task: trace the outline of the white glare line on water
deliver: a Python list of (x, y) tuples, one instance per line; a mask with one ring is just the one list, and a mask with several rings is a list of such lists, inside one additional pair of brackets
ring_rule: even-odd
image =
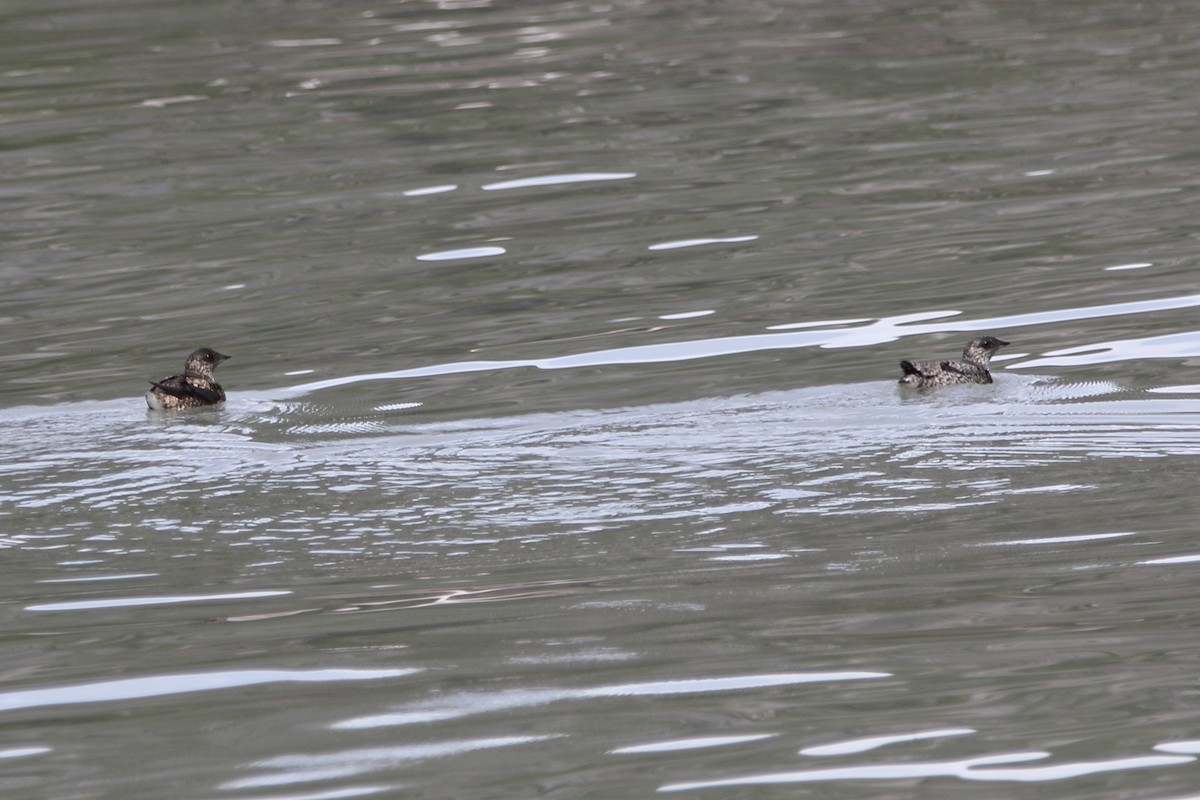
[(506, 254), (505, 248), (494, 246), (467, 248), (456, 250), (429, 253), (417, 256), (415, 260), (426, 262), (479, 258)]
[[(454, 362), (417, 368), (342, 377), (302, 384), (278, 391), (275, 396), (289, 398), (328, 388), (364, 382), (526, 367), (548, 370), (628, 364), (656, 364), (753, 352), (815, 346), (830, 349), (867, 346), (893, 342), (905, 337), (949, 332), (998, 330), (1068, 321), (1189, 308), (1200, 306), (1200, 294), (1153, 299), (978, 319), (958, 319), (961, 312), (950, 310), (919, 312), (882, 318), (858, 327), (793, 331), (680, 341), (606, 349), (539, 359)], [(1171, 350), (1171, 356), (1200, 355), (1200, 336), (1190, 350), (1181, 342)], [(1013, 366), (1023, 368), (1042, 363), (1042, 359)]]
[(1120, 532), (1116, 533), (1108, 533), (1053, 537), (1037, 538), (979, 543), (971, 545), (980, 547), (1001, 546), (1074, 543), (1133, 536), (1135, 532)]
[(665, 320), (681, 320), (708, 316), (714, 314), (716, 310), (697, 310), (699, 311), (684, 312), (661, 315), (658, 319)]
[[(1097, 363), (1107, 363), (1114, 360), (1131, 360), (1153, 358), (1184, 358), (1200, 354), (1200, 334), (1194, 331), (1185, 332), (1152, 337), (1096, 342), (1087, 345), (1048, 351), (1041, 357), (1013, 366), (1015, 370), (1046, 366), (1070, 366)], [(1119, 353), (1121, 358), (1113, 359), (1112, 353)]]
[(706, 679), (685, 679), (643, 683), (621, 684), (576, 691), (575, 697), (603, 697), (658, 696), (710, 692), (718, 692), (832, 681), (877, 679), (891, 677), (891, 673), (859, 671), (833, 672), (791, 673), (727, 677)]
[(156, 577), (159, 573), (132, 573), (125, 574), (94, 576), (86, 576), (63, 578), (46, 579), (38, 580), (37, 583), (42, 584), (74, 583), (95, 582), (114, 581)]
[(552, 702), (623, 697), (655, 697), (749, 690), (791, 685), (890, 678), (892, 673), (856, 671), (837, 672), (787, 673), (696, 679), (684, 679), (612, 685), (580, 689), (527, 689), (481, 694), (467, 692), (444, 698), (435, 703), (417, 705), (391, 712), (347, 719), (330, 725), (333, 729), (354, 730), (419, 724), (544, 705)]
[(911, 762), (891, 764), (866, 764), (775, 773), (752, 774), (741, 777), (661, 785), (658, 792), (667, 792), (755, 785), (770, 785), (829, 781), (910, 780), (933, 777), (953, 777), (970, 781), (1031, 783), (1056, 781), (1108, 772), (1192, 763), (1196, 760), (1189, 756), (1145, 756), (1092, 761), (1070, 762), (1046, 766), (996, 768), (1001, 764), (1009, 764), (1048, 758), (1051, 754), (1044, 752), (1027, 752), (964, 759), (955, 761)]
[(1189, 555), (1185, 556), (1170, 557), (1136, 562), (1140, 565), (1163, 565), (1180, 564), (1200, 562), (1200, 555)]
[(623, 180), (636, 177), (637, 173), (578, 173), (576, 174), (559, 174), (504, 181), (484, 185), (480, 187), (485, 191), (491, 191), (589, 182)]
[(91, 610), (98, 609), (213, 601), (251, 599), (289, 595), (293, 592), (286, 590), (276, 590), (222, 594), (185, 596), (164, 596), (133, 598), (122, 598), (55, 603), (27, 606), (24, 611), (52, 611)]
[(607, 751), (611, 754), (633, 754), (670, 752), (718, 747), (751, 742), (774, 737), (779, 735), (772, 733), (754, 734), (698, 737), (665, 741), (651, 744), (626, 746)]
[(1166, 742), (1158, 744), (1152, 748), (1156, 751), (1177, 754), (1200, 754), (1200, 740), (1186, 740), (1175, 742)]
[(433, 186), (417, 188), (405, 191), (401, 194), (408, 197), (412, 197), (429, 195), (450, 192), (456, 190), (459, 186), (452, 184), (446, 184)]
[(0, 750), (0, 759), (20, 758), (52, 752), (52, 748), (41, 746), (34, 747), (14, 748), (6, 750)]
[(646, 249), (652, 251), (661, 251), (714, 244), (739, 243), (757, 240), (758, 235), (746, 235), (733, 237), (711, 238), (701, 238), (664, 242), (651, 245)]
[(843, 755), (864, 752), (893, 744), (929, 739), (974, 734), (976, 729), (966, 728), (950, 728), (901, 734), (860, 738), (827, 745), (816, 746), (802, 749), (799, 754), (809, 756), (822, 756)]
[(1185, 394), (1200, 393), (1200, 384), (1192, 384), (1190, 385), (1181, 385), (1152, 388), (1145, 390), (1149, 393), (1162, 394)]
[(329, 682), (373, 680), (403, 676), (423, 671), (417, 668), (396, 669), (239, 670), (198, 673), (182, 673), (79, 684), (48, 688), (0, 693), (0, 711), (48, 706), (117, 701), (284, 682)]

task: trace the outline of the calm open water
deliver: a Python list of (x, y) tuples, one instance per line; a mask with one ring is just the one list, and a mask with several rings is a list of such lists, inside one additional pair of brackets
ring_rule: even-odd
[[(1198, 269), (1200, 10), (1187, 4), (1002, 0), (934, 6), (884, 0), (330, 3), (20, 0), (0, 6), (0, 620), (0, 793), (6, 798), (329, 800), (336, 798), (961, 798), (1181, 800), (1200, 796), (1200, 496), (1200, 275)], [(231, 396), (223, 409), (150, 414), (140, 395), (201, 344), (234, 356), (218, 373)], [(950, 357), (982, 331), (1006, 338), (993, 385), (900, 393), (898, 359)]]

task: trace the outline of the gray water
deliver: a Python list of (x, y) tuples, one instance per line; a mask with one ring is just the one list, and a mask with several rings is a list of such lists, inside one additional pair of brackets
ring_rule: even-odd
[[(889, 1), (203, 3), (58, 0), (0, 5), (0, 557), (4, 558), (0, 664), (0, 793), (7, 798), (562, 798), (731, 797), (1181, 800), (1200, 788), (1195, 464), (1200, 452), (1200, 278), (1195, 268), (1200, 150), (1200, 10), (1187, 5), (1008, 0), (933, 7)], [(982, 331), (1013, 341), (996, 362), (996, 383), (917, 394), (897, 390), (898, 359), (951, 357)], [(234, 356), (218, 373), (230, 396), (223, 408), (173, 414), (147, 412), (141, 393), (202, 344)]]

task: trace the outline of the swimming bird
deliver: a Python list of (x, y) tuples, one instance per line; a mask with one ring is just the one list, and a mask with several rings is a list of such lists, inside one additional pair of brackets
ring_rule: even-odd
[(186, 359), (184, 374), (171, 376), (158, 381), (151, 381), (152, 387), (145, 395), (149, 408), (157, 410), (172, 410), (215, 405), (224, 401), (226, 397), (224, 390), (214, 379), (213, 371), (217, 365), (230, 357), (206, 347), (193, 351)]
[(898, 384), (923, 388), (968, 383), (989, 384), (993, 382), (989, 367), (991, 358), (1000, 348), (1011, 344), (992, 336), (984, 336), (973, 339), (965, 346), (961, 360), (917, 361), (902, 360), (900, 364), (904, 374)]

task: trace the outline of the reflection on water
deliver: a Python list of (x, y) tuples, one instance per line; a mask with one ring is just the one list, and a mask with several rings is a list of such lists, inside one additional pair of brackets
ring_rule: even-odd
[(497, 182), (483, 185), (479, 188), (485, 191), (496, 191), (526, 188), (530, 188), (602, 181), (626, 180), (637, 177), (636, 173), (581, 173), (579, 174), (548, 175)]
[[(280, 397), (297, 397), (323, 389), (369, 381), (394, 380), (478, 371), (520, 368), (559, 369), (624, 364), (650, 364), (810, 346), (829, 348), (861, 347), (886, 343), (905, 337), (962, 331), (972, 332), (1001, 331), (1018, 327), (1189, 308), (1200, 305), (1200, 295), (1193, 295), (1015, 315), (977, 320), (957, 320), (950, 322), (930, 322), (959, 315), (957, 311), (922, 312), (874, 320), (844, 320), (816, 321), (773, 326), (772, 330), (804, 328), (803, 332), (767, 334), (683, 341), (586, 352), (542, 359), (518, 361), (472, 361), (330, 379), (287, 388), (277, 392)], [(1178, 358), (1200, 355), (1200, 330), (1163, 337), (1102, 343), (1052, 352), (1047, 356), (1007, 367), (1020, 368), (1098, 363), (1145, 358)], [(690, 314), (661, 316), (665, 319), (694, 316)], [(1070, 358), (1057, 358), (1081, 352), (1087, 355)], [(846, 328), (846, 323), (870, 323)]]
[(1066, 763), (1043, 767), (1012, 767), (997, 769), (996, 765), (1026, 762), (1051, 757), (1049, 753), (1035, 752), (994, 755), (939, 763), (908, 763), (891, 766), (867, 765), (820, 769), (701, 782), (670, 784), (660, 787), (659, 792), (669, 792), (751, 785), (804, 783), (822, 781), (892, 780), (943, 777), (956, 777), (967, 781), (1031, 783), (1057, 781), (1107, 772), (1192, 763), (1196, 759), (1180, 756), (1146, 756), (1079, 763)]
[(865, 752), (889, 745), (935, 738), (966, 735), (977, 733), (973, 728), (957, 728), (881, 736), (868, 737), (861, 739), (805, 748), (800, 751), (800, 755), (815, 756), (826, 756), (841, 755)]
[(1200, 330), (1163, 336), (1099, 342), (1093, 344), (1048, 352), (1043, 357), (1024, 363), (1020, 367), (1031, 368), (1061, 366), (1072, 366), (1141, 359), (1182, 359), (1200, 355)]
[(892, 677), (886, 673), (872, 672), (835, 672), (831, 673), (769, 674), (746, 676), (729, 676), (712, 679), (679, 679), (653, 683), (616, 685), (567, 690), (540, 689), (445, 698), (432, 707), (422, 706), (416, 709), (345, 720), (334, 725), (337, 729), (361, 729), (399, 726), (504, 711), (525, 706), (538, 706), (557, 701), (618, 697), (655, 696), (736, 691), (766, 687), (879, 679)]
[(190, 692), (209, 691), (280, 682), (327, 682), (383, 679), (405, 676), (417, 671), (410, 669), (393, 670), (319, 670), (311, 671), (263, 670), (165, 675), (74, 686), (59, 686), (48, 689), (0, 693), (0, 711), (55, 705), (72, 705), (153, 697)]
[[(119, 598), (103, 600), (42, 604), (27, 606), (25, 611), (67, 611), (136, 606), (252, 599), (262, 597), (272, 597), (291, 594), (287, 591), (254, 591), (237, 593), (208, 595)], [(99, 580), (113, 580), (115, 576), (101, 576), (97, 578), (79, 579), (60, 579), (46, 582), (56, 582), (60, 583)], [(123, 579), (130, 576), (118, 576)]]
[(495, 246), (462, 249), (424, 254), (416, 257), (418, 261), (450, 261), (502, 255), (506, 252), (504, 248)]
[[(26, 528), (13, 533), (8, 546), (33, 545), (72, 529), (56, 509), (92, 509), (110, 514), (105, 520), (113, 545), (143, 535), (145, 525), (189, 535), (218, 531), (265, 556), (300, 550), (406, 558), (458, 550), (488, 552), (511, 535), (526, 543), (644, 524), (779, 518), (909, 514), (1001, 504), (1038, 493), (1064, 496), (1102, 492), (1111, 478), (1065, 468), (1099, 458), (1135, 460), (1200, 455), (1200, 425), (1195, 400), (1129, 393), (1111, 384), (1076, 384), (1007, 374), (994, 385), (958, 387), (926, 396), (897, 391), (889, 382), (710, 399), (685, 403), (436, 423), (410, 422), (390, 411), (331, 421), (326, 408), (301, 404), (232, 401), (217, 416), (179, 415), (147, 428), (145, 412), (74, 410), (8, 416), (7, 426), (17, 442), (5, 470), (5, 506)], [(776, 536), (776, 546), (739, 554), (719, 539), (693, 550), (686, 530), (674, 544), (698, 553), (709, 547), (712, 560), (759, 560), (787, 556), (793, 545)], [(203, 600), (208, 595), (142, 597), (146, 604)], [(57, 546), (92, 550), (91, 539), (69, 537)], [(1058, 538), (1006, 536), (1002, 541), (1060, 541)]]
[[(554, 738), (550, 736), (508, 736), (501, 737), (434, 742), (396, 746), (366, 748), (332, 753), (302, 753), (277, 756), (248, 765), (254, 768), (280, 770), (277, 773), (228, 781), (217, 788), (229, 791), (314, 783), (352, 778), (361, 775), (393, 770), (409, 762), (448, 758), (476, 751), (536, 744)], [(339, 789), (334, 796), (339, 797), (371, 795), (403, 788), (385, 785), (365, 787), (352, 786), (345, 790)]]

